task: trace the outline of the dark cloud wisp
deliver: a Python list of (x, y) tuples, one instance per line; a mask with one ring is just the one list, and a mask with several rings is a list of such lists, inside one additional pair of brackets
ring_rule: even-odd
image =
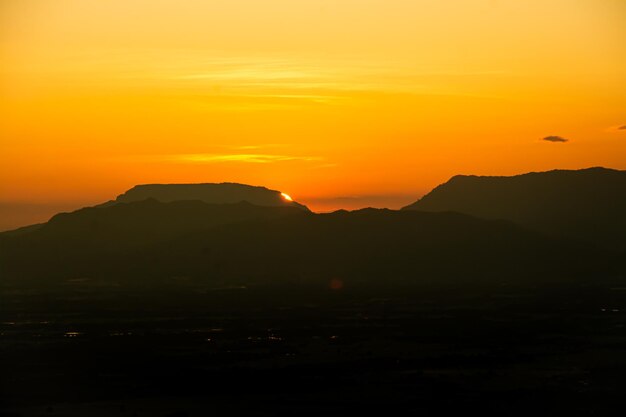
[(551, 136), (544, 137), (543, 140), (546, 141), (550, 142), (559, 143), (567, 142), (569, 140), (560, 136), (551, 135)]

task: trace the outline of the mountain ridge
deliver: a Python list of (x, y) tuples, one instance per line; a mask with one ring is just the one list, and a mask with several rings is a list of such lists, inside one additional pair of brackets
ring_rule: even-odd
[(58, 216), (46, 225), (21, 235), (0, 235), (0, 266), (5, 277), (13, 282), (61, 283), (76, 277), (96, 277), (122, 285), (139, 281), (155, 283), (168, 277), (186, 276), (222, 285), (246, 285), (251, 283), (306, 282), (322, 285), (335, 276), (352, 285), (393, 285), (404, 282), (416, 285), (426, 282), (483, 282), (502, 283), (519, 280), (564, 280), (588, 270), (606, 273), (597, 251), (582, 245), (544, 236), (506, 221), (481, 219), (458, 213), (436, 213), (374, 209), (317, 214), (290, 207), (261, 207), (246, 203), (230, 205), (211, 205), (198, 201), (160, 202), (153, 199), (98, 208), (89, 208)]
[(101, 206), (145, 200), (151, 198), (164, 202), (187, 200), (197, 200), (212, 204), (231, 204), (246, 201), (252, 204), (262, 206), (294, 206), (306, 211), (310, 210), (304, 205), (292, 200), (284, 193), (261, 186), (256, 186), (232, 182), (224, 182), (220, 183), (170, 183), (139, 184), (132, 187), (112, 200), (102, 204)]
[(543, 232), (592, 242), (596, 244), (622, 248), (626, 247), (626, 171), (596, 167), (579, 170), (555, 170), (543, 172), (534, 172), (513, 176), (478, 176), (456, 175), (445, 183), (438, 186), (415, 202), (402, 208), (402, 210), (441, 211), (454, 211), (486, 219), (504, 219)]

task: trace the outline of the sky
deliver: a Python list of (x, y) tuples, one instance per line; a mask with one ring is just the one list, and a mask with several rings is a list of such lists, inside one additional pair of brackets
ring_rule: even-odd
[(280, 190), (317, 211), (369, 206), (400, 208), (456, 174), (511, 175), (525, 172), (600, 166), (626, 170), (626, 1), (619, 0), (96, 0), (0, 0), (0, 230), (45, 220), (55, 213), (109, 200), (138, 183), (240, 182)]

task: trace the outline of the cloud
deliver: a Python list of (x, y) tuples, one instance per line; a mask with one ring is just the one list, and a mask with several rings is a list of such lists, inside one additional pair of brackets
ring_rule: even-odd
[(172, 155), (166, 159), (181, 162), (211, 163), (228, 162), (260, 163), (264, 164), (269, 163), (289, 161), (315, 161), (321, 158), (305, 156), (278, 155), (274, 154), (241, 154), (238, 153), (234, 154), (192, 154)]
[[(361, 97), (364, 92), (464, 97), (497, 99), (501, 96), (481, 94), (477, 91), (457, 91), (448, 80), (462, 80), (468, 77), (486, 78), (518, 76), (516, 74), (500, 70), (485, 71), (478, 69), (469, 69), (461, 71), (449, 71), (442, 67), (394, 63), (381, 63), (348, 58), (327, 60), (312, 59), (305, 56), (293, 55), (289, 58), (252, 55), (230, 56), (221, 56), (219, 51), (203, 51), (200, 55), (185, 53), (165, 65), (159, 59), (158, 71), (151, 74), (151, 79), (163, 79), (186, 88), (193, 86), (195, 91), (203, 91), (213, 97), (233, 99), (239, 98), (239, 102), (233, 103), (219, 102), (215, 105), (215, 100), (207, 100), (214, 107), (235, 111), (252, 111), (299, 106), (308, 102), (319, 104), (342, 104)], [(268, 100), (273, 101), (259, 103), (254, 100)]]
[(316, 167), (335, 166), (324, 157), (307, 155), (291, 154), (287, 152), (279, 152), (279, 148), (285, 148), (291, 145), (283, 143), (267, 143), (255, 145), (241, 145), (231, 146), (221, 145), (213, 146), (213, 151), (194, 153), (160, 154), (140, 155), (142, 154), (128, 155), (120, 155), (111, 159), (116, 161), (146, 163), (203, 163), (207, 164), (214, 163), (241, 163), (264, 164), (291, 162), (298, 162), (308, 163), (307, 168)]
[(250, 145), (228, 146), (223, 146), (223, 147), (228, 149), (237, 151), (242, 150), (257, 150), (271, 148), (283, 147), (288, 146), (287, 144), (271, 143), (267, 143), (269, 144)]
[(551, 135), (551, 136), (544, 137), (542, 140), (555, 143), (561, 143), (566, 142), (569, 140), (560, 136)]
[(622, 125), (624, 126), (621, 126), (617, 129), (620, 130), (626, 130), (626, 125)]

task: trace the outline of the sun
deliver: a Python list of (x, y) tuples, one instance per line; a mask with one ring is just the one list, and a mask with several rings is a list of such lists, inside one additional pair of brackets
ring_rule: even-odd
[(281, 196), (286, 200), (290, 202), (294, 201), (293, 200), (289, 195), (285, 193), (281, 193)]

